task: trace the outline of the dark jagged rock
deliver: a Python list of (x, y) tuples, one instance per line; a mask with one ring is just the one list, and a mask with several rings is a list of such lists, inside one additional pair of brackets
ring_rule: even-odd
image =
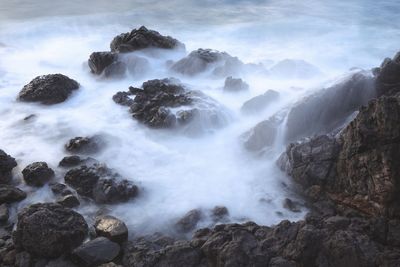
[(157, 32), (152, 30), (149, 30), (143, 26), (138, 29), (135, 29), (127, 33), (123, 33), (115, 37), (111, 42), (110, 47), (112, 52), (122, 52), (120, 53), (131, 52), (147, 48), (175, 49), (184, 48), (184, 45), (177, 40), (169, 36), (164, 36)]
[(30, 206), (21, 211), (18, 215), (18, 220), (17, 227), (13, 235), (14, 242), (17, 248), (22, 249), (34, 255), (41, 257), (57, 257), (72, 250), (81, 244), (87, 235), (88, 227), (84, 219), (81, 215), (70, 209), (64, 207), (58, 204), (48, 203), (38, 203)]
[(181, 74), (191, 76), (210, 70), (214, 75), (219, 76), (223, 76), (236, 75), (240, 73), (240, 71), (244, 64), (237, 58), (231, 56), (227, 53), (209, 49), (199, 49), (194, 51), (193, 51), (186, 57), (182, 59), (175, 63), (171, 66), (171, 70)]
[(29, 185), (38, 187), (42, 186), (55, 176), (54, 171), (50, 168), (48, 167), (47, 163), (43, 162), (35, 162), (25, 167), (22, 172), (25, 182)]
[(120, 244), (124, 242), (128, 239), (128, 229), (124, 222), (114, 217), (109, 215), (105, 215), (98, 218), (97, 218), (94, 226), (96, 231), (97, 235), (106, 237), (112, 241)]
[(229, 215), (229, 212), (227, 208), (223, 206), (215, 206), (211, 211), (211, 216), (214, 222), (218, 222), (225, 221)]
[(290, 110), (287, 120), (286, 140), (291, 141), (295, 141), (303, 137), (318, 134), (324, 134), (329, 133), (338, 128), (344, 127), (349, 117), (363, 105), (367, 104), (376, 94), (374, 83), (374, 79), (361, 73), (356, 73), (346, 80), (329, 88), (320, 91), (308, 97), (301, 101)]
[(131, 182), (130, 181), (121, 179), (120, 175), (111, 169), (110, 169), (104, 165), (95, 163), (91, 166), (83, 166), (69, 170), (65, 176), (65, 182), (76, 190), (79, 194), (93, 199), (98, 203), (109, 203), (109, 204), (127, 201), (137, 196), (138, 192), (138, 187)]
[(393, 59), (387, 58), (383, 61), (379, 69), (377, 69), (377, 77), (376, 82), (377, 92), (378, 96), (396, 94), (394, 93), (400, 92), (400, 52), (398, 52)]
[(247, 150), (252, 151), (262, 151), (263, 149), (270, 148), (274, 144), (278, 131), (278, 127), (279, 125), (273, 116), (272, 118), (268, 119), (259, 123), (249, 131), (243, 134), (242, 138), (244, 139), (244, 146)]
[(0, 204), (7, 203), (11, 203), (20, 201), (26, 198), (26, 193), (20, 189), (16, 187), (8, 185), (1, 185), (0, 188)]
[(57, 203), (63, 206), (68, 208), (72, 208), (76, 207), (80, 205), (80, 201), (79, 200), (75, 195), (71, 194), (63, 196), (57, 200)]
[(73, 91), (78, 89), (80, 85), (76, 81), (71, 79), (64, 75), (60, 74), (51, 74), (47, 75), (39, 76), (32, 80), (29, 84), (25, 85), (19, 94), (19, 100), (27, 102), (40, 102), (43, 104), (55, 104), (60, 103), (65, 101)]
[(179, 232), (183, 233), (187, 233), (195, 229), (196, 226), (201, 219), (202, 219), (203, 215), (202, 211), (198, 209), (194, 209), (185, 214), (176, 224), (176, 228), (178, 231)]
[(90, 56), (88, 62), (88, 64), (90, 68), (92, 73), (99, 75), (102, 74), (105, 69), (110, 66), (113, 62), (117, 60), (118, 56), (116, 53), (110, 52), (93, 52)]
[(179, 127), (189, 132), (195, 133), (220, 127), (226, 124), (227, 118), (223, 112), (223, 108), (217, 102), (198, 91), (192, 91), (185, 88), (178, 80), (170, 78), (161, 80), (150, 80), (142, 84), (142, 89), (131, 87), (129, 92), (120, 92), (113, 96), (114, 102), (124, 105), (129, 105), (132, 116), (136, 119), (150, 127), (155, 128), (172, 128)]
[(246, 91), (249, 89), (249, 85), (241, 79), (239, 78), (233, 78), (232, 76), (228, 76), (225, 81), (223, 90), (226, 92), (235, 92)]
[(99, 152), (103, 148), (104, 148), (105, 144), (101, 137), (102, 136), (94, 135), (96, 136), (88, 137), (77, 137), (73, 138), (66, 143), (64, 148), (68, 151), (72, 153), (87, 154), (93, 154)]
[(0, 184), (6, 184), (10, 182), (12, 178), (12, 174), (11, 173), (13, 168), (17, 166), (17, 163), (15, 159), (0, 149)]
[(86, 161), (79, 156), (75, 155), (71, 156), (67, 156), (62, 159), (59, 163), (59, 166), (62, 167), (75, 167), (85, 162)]
[(104, 263), (110, 262), (118, 256), (120, 252), (120, 247), (118, 244), (111, 241), (106, 238), (102, 237), (97, 238), (92, 240), (88, 242), (83, 244), (74, 250), (72, 253), (73, 260), (80, 264), (78, 266), (97, 266)]
[(269, 90), (263, 94), (250, 99), (250, 100), (246, 101), (241, 108), (241, 111), (246, 114), (255, 114), (261, 112), (267, 108), (269, 104), (279, 99), (280, 94), (277, 92), (273, 90)]

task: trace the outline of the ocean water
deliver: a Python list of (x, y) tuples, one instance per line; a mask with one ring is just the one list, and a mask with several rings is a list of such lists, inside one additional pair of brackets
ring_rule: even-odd
[[(268, 225), (276, 223), (283, 219), (298, 220), (304, 216), (306, 209), (299, 213), (293, 213), (283, 208), (284, 198), (298, 198), (292, 191), (290, 179), (278, 170), (274, 162), (286, 146), (280, 137), (269, 153), (260, 157), (243, 149), (240, 136), (259, 122), (278, 112), (288, 108), (302, 97), (335, 81), (354, 68), (369, 69), (379, 65), (384, 58), (393, 56), (400, 48), (400, 4), (396, 0), (373, 1), (314, 0), (250, 1), (143, 1), (139, 0), (99, 1), (10, 1), (0, 0), (0, 148), (17, 158), (19, 164), (15, 171), (16, 180), (21, 179), (21, 170), (28, 164), (35, 161), (45, 161), (56, 170), (57, 180), (62, 181), (64, 172), (56, 165), (67, 154), (62, 146), (72, 137), (99, 134), (106, 136), (109, 143), (105, 150), (94, 157), (138, 184), (142, 188), (139, 198), (124, 204), (106, 207), (110, 212), (124, 220), (134, 231), (140, 233), (166, 230), (180, 217), (188, 211), (197, 208), (208, 210), (217, 205), (228, 207), (231, 222), (241, 222), (249, 220)], [(131, 118), (126, 109), (113, 103), (112, 96), (118, 91), (125, 91), (130, 85), (139, 86), (147, 79), (177, 77), (190, 88), (202, 91), (219, 102), (231, 119), (226, 127), (195, 137), (168, 131), (149, 129)], [(161, 53), (150, 57), (151, 71), (144, 76), (105, 80), (91, 74), (87, 64), (88, 56), (95, 51), (107, 51), (112, 37), (142, 25), (178, 39), (186, 45), (186, 53)], [(178, 60), (196, 48), (209, 48), (225, 51), (246, 63), (261, 64), (266, 71), (284, 59), (304, 60), (319, 69), (319, 74), (305, 79), (281, 73), (267, 76), (264, 72), (245, 73), (242, 77), (251, 87), (248, 93), (228, 94), (223, 92), (224, 79), (201, 75), (194, 77), (181, 77), (170, 72), (165, 66), (165, 60)], [(21, 88), (36, 76), (50, 73), (62, 73), (78, 81), (82, 87), (64, 103), (50, 106), (17, 102), (16, 98)], [(279, 91), (282, 97), (263, 112), (253, 116), (241, 115), (240, 108), (245, 101), (269, 89)], [(20, 206), (39, 201), (52, 201), (54, 197), (48, 187), (35, 189), (22, 185), (30, 195)], [(76, 210), (89, 217), (100, 207), (84, 204)], [(37, 115), (29, 122), (22, 119), (32, 114)], [(206, 220), (199, 226), (208, 226), (210, 222)], [(284, 135), (284, 129), (279, 129), (280, 136)]]

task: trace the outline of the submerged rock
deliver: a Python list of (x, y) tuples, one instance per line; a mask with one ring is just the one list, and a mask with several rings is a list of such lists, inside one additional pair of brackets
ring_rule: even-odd
[(96, 231), (97, 235), (106, 237), (112, 241), (120, 244), (124, 242), (128, 239), (128, 229), (124, 222), (114, 217), (109, 215), (105, 215), (98, 218), (97, 218), (94, 226)]
[(39, 102), (43, 104), (55, 104), (63, 102), (68, 98), (73, 91), (78, 89), (80, 85), (76, 81), (71, 79), (64, 75), (60, 74), (51, 74), (47, 75), (39, 76), (32, 80), (29, 84), (25, 85), (19, 94), (19, 100), (27, 102)]
[(75, 167), (85, 162), (86, 160), (81, 158), (80, 156), (74, 155), (72, 156), (67, 156), (62, 159), (59, 163), (59, 166), (62, 167)]
[(317, 76), (321, 74), (319, 69), (313, 65), (303, 60), (285, 59), (272, 66), (269, 71), (271, 75), (278, 78), (291, 79), (309, 79)]
[(17, 163), (15, 159), (2, 150), (0, 148), (0, 184), (6, 184), (10, 182), (12, 178), (12, 174), (11, 173), (13, 168), (17, 166)]
[(137, 196), (138, 194), (138, 187), (131, 182), (127, 180), (122, 179), (118, 173), (104, 165), (95, 163), (91, 166), (83, 166), (69, 170), (65, 176), (65, 182), (76, 190), (79, 194), (93, 199), (98, 203), (106, 203), (111, 204), (121, 202), (125, 202)]
[(274, 117), (259, 123), (249, 131), (243, 134), (242, 137), (244, 140), (244, 146), (247, 150), (252, 151), (261, 151), (268, 148), (272, 147), (276, 139), (278, 131), (279, 124)]
[(74, 250), (72, 253), (73, 260), (80, 264), (78, 266), (97, 266), (104, 263), (110, 262), (118, 256), (120, 252), (120, 247), (118, 244), (111, 241), (106, 238), (102, 237), (97, 238), (92, 240), (88, 242), (83, 244)]
[(246, 91), (249, 89), (249, 85), (241, 79), (239, 78), (234, 78), (231, 76), (230, 76), (226, 78), (223, 90), (226, 92), (235, 92)]
[(246, 114), (256, 114), (261, 112), (265, 110), (270, 104), (279, 99), (280, 94), (276, 91), (272, 90), (269, 90), (263, 94), (250, 99), (243, 104), (241, 108), (241, 111)]
[(195, 229), (196, 226), (203, 216), (202, 212), (198, 209), (194, 209), (185, 214), (176, 224), (176, 229), (177, 227), (178, 232), (185, 233), (187, 233)]
[(92, 73), (99, 75), (102, 74), (105, 69), (110, 66), (113, 62), (117, 60), (118, 56), (116, 53), (110, 52), (93, 52), (90, 56), (88, 62), (88, 64), (90, 68)]
[(169, 36), (164, 36), (156, 31), (147, 29), (147, 28), (143, 26), (138, 29), (134, 29), (130, 32), (121, 34), (115, 37), (111, 42), (110, 47), (112, 52), (120, 52), (122, 53), (131, 52), (147, 48), (175, 49), (184, 48), (184, 45), (177, 40)]
[(30, 206), (21, 211), (18, 215), (18, 220), (17, 227), (14, 233), (14, 242), (17, 248), (22, 249), (36, 256), (43, 257), (56, 257), (69, 252), (81, 244), (87, 235), (88, 227), (84, 219), (81, 215), (70, 209), (57, 204), (49, 203), (38, 203)]
[(43, 162), (37, 162), (30, 164), (23, 169), (22, 173), (25, 181), (28, 185), (33, 186), (40, 187), (47, 183), (47, 182), (55, 176), (54, 171), (50, 168), (48, 167), (47, 163)]
[(18, 188), (10, 185), (1, 185), (0, 188), (0, 204), (7, 203), (11, 203), (20, 201), (26, 198), (26, 196), (27, 196), (25, 192)]
[(96, 136), (88, 137), (77, 137), (73, 138), (66, 143), (65, 145), (65, 149), (69, 152), (73, 153), (86, 154), (93, 154), (99, 152), (105, 145), (105, 143), (101, 136), (95, 135)]

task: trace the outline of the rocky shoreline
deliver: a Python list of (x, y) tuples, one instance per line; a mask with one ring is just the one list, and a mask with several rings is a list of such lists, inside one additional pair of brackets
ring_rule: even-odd
[[(294, 222), (284, 221), (272, 226), (263, 226), (250, 222), (239, 224), (227, 224), (229, 212), (225, 207), (215, 207), (212, 211), (191, 210), (175, 224), (175, 236), (158, 233), (145, 236), (130, 233), (125, 223), (103, 211), (90, 221), (74, 210), (84, 200), (94, 205), (101, 204), (117, 205), (140, 197), (142, 188), (113, 169), (93, 158), (107, 143), (102, 136), (76, 137), (66, 143), (65, 152), (71, 154), (61, 160), (58, 169), (52, 169), (44, 162), (33, 162), (22, 170), (23, 183), (34, 188), (49, 184), (54, 195), (55, 203), (36, 203), (17, 211), (17, 216), (9, 216), (17, 203), (27, 197), (27, 193), (21, 190), (13, 172), (18, 162), (5, 151), (0, 150), (0, 265), (25, 267), (86, 266), (286, 266), (400, 266), (400, 52), (392, 59), (385, 59), (381, 66), (373, 70), (374, 76), (357, 73), (348, 81), (322, 91), (295, 106), (288, 114), (288, 121), (292, 130), (287, 138), (291, 142), (277, 162), (278, 166), (291, 177), (297, 185), (293, 190), (305, 198), (309, 212), (302, 221)], [(116, 103), (128, 107), (133, 118), (149, 128), (182, 129), (196, 135), (206, 129), (222, 127), (229, 119), (221, 112), (216, 101), (200, 92), (190, 90), (177, 79), (148, 80), (140, 88), (130, 87), (129, 91), (116, 93), (113, 98)], [(137, 69), (137, 58), (128, 60), (123, 54), (133, 51), (153, 48), (169, 50), (186, 48), (179, 40), (142, 27), (116, 37), (111, 43), (111, 52), (95, 52), (90, 57), (88, 63), (92, 73), (103, 77), (118, 76)], [(199, 49), (171, 65), (171, 71), (192, 77), (211, 68), (212, 75), (227, 76), (224, 90), (232, 92), (247, 90), (248, 85), (244, 81), (232, 77), (248, 66), (229, 54), (207, 49)], [(17, 100), (52, 105), (65, 101), (80, 87), (79, 83), (61, 74), (51, 74), (37, 77), (24, 87)], [(279, 119), (271, 118), (257, 126), (256, 130), (248, 134), (247, 149), (256, 151), (272, 145)], [(280, 95), (272, 91), (244, 106), (246, 110), (261, 109)], [(184, 235), (192, 233), (203, 216), (210, 216), (214, 222), (214, 227), (196, 230), (189, 240)], [(340, 105), (320, 106), (316, 104), (333, 98), (341, 100)], [(307, 128), (302, 117), (307, 117), (317, 124)], [(288, 199), (285, 204), (288, 209), (296, 210), (295, 203)], [(64, 183), (54, 182), (54, 176), (63, 173)], [(203, 120), (201, 125), (192, 124), (198, 116)], [(350, 122), (345, 121), (355, 112)]]

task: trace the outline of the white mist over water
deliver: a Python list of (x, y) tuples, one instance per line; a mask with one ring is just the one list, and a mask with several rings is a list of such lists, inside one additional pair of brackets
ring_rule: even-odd
[[(139, 198), (128, 203), (109, 207), (112, 213), (124, 220), (134, 231), (151, 232), (167, 228), (169, 224), (191, 209), (197, 208), (210, 209), (217, 205), (227, 206), (233, 221), (252, 220), (261, 224), (273, 224), (283, 219), (298, 220), (305, 213), (293, 213), (282, 208), (282, 201), (293, 195), (285, 185), (291, 183), (276, 167), (274, 161), (284, 148), (284, 142), (277, 144), (269, 156), (259, 157), (244, 150), (240, 141), (241, 134), (260, 122), (293, 103), (309, 92), (318, 88), (354, 67), (369, 68), (379, 65), (384, 57), (391, 56), (399, 49), (400, 33), (399, 5), (394, 1), (300, 1), (167, 1), (119, 1), (111, 5), (108, 1), (70, 1), (63, 3), (21, 0), (2, 3), (0, 10), (0, 148), (17, 158), (19, 165), (15, 173), (18, 177), (23, 167), (34, 161), (47, 161), (58, 173), (57, 179), (63, 181), (63, 171), (57, 168), (58, 163), (66, 154), (62, 147), (70, 138), (103, 133), (111, 140), (109, 146), (95, 158), (113, 168), (127, 178), (139, 183), (143, 191)], [(90, 74), (86, 62), (92, 51), (109, 51), (109, 44), (113, 37), (122, 32), (126, 32), (143, 24), (163, 34), (170, 35), (185, 43), (188, 52), (198, 48), (211, 48), (227, 52), (247, 63), (262, 63), (266, 66), (287, 58), (302, 59), (319, 67), (322, 73), (313, 79), (305, 80), (266, 76), (261, 73), (249, 73), (241, 77), (250, 85), (250, 93), (230, 94), (221, 92), (225, 80), (202, 75), (194, 78), (180, 77), (167, 71), (164, 62), (168, 59), (179, 60), (184, 54), (163, 53), (150, 59), (152, 65), (151, 72), (144, 77), (118, 80), (102, 80)], [(167, 131), (148, 129), (131, 118), (126, 108), (115, 104), (111, 97), (118, 91), (126, 91), (130, 85), (139, 86), (148, 79), (175, 76), (191, 88), (199, 90), (214, 98), (228, 110), (231, 120), (228, 126), (205, 135), (193, 138)], [(81, 89), (65, 102), (54, 106), (47, 106), (17, 102), (16, 97), (21, 88), (36, 76), (51, 73), (63, 73), (81, 84)], [(241, 104), (252, 97), (263, 93), (269, 89), (281, 92), (281, 98), (261, 114), (254, 116), (243, 116), (240, 112)], [(39, 190), (23, 187), (31, 194), (21, 205), (36, 201), (53, 201), (53, 195), (47, 187)], [(77, 209), (87, 215), (92, 209), (84, 205)], [(37, 115), (32, 121), (26, 122), (22, 119), (31, 114)]]

